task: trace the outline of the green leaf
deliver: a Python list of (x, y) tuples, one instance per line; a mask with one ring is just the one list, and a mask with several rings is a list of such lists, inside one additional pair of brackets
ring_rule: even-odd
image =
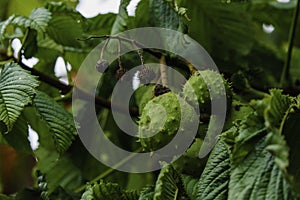
[(7, 28), (11, 23), (15, 17), (15, 15), (10, 16), (7, 20), (4, 20), (6, 21), (0, 23), (0, 38), (2, 41), (5, 35), (5, 32)]
[[(65, 14), (63, 15), (68, 15), (77, 20), (81, 20), (85, 18), (72, 6), (69, 5), (71, 4), (61, 1), (57, 0), (55, 0), (59, 2), (57, 2), (51, 1), (46, 3), (45, 8), (49, 10), (49, 11), (55, 15), (60, 15)], [(74, 0), (70, 0), (68, 1), (73, 1), (74, 3)], [(69, 0), (64, 0), (67, 1)]]
[[(231, 50), (236, 51), (240, 54), (247, 55), (250, 51), (254, 41), (254, 31), (253, 29), (254, 25), (251, 20), (251, 16), (247, 15), (246, 4), (228, 4), (223, 1), (217, 0), (205, 1), (207, 0), (191, 1), (186, 0), (182, 2), (183, 6), (187, 7), (191, 21), (188, 23), (189, 27), (190, 36), (194, 38), (210, 52), (213, 50), (215, 55), (223, 56), (222, 59), (229, 58), (227, 53)], [(226, 38), (226, 41), (223, 39)]]
[(81, 198), (81, 200), (104, 200), (102, 199), (109, 200), (117, 200), (115, 199), (122, 200), (134, 200), (138, 199), (138, 197), (137, 193), (133, 192), (124, 191), (120, 186), (114, 183), (106, 183), (102, 180), (101, 179), (100, 183), (96, 183), (92, 185), (87, 186), (86, 190), (83, 194)]
[(227, 148), (223, 142), (223, 141), (219, 140), (210, 155), (206, 166), (200, 178), (198, 185), (197, 194), (197, 198), (202, 200), (203, 199), (207, 200), (212, 199), (227, 199), (228, 192), (228, 188), (230, 173), (230, 165), (229, 156)]
[(15, 123), (12, 130), (8, 134), (4, 134), (3, 137), (10, 146), (11, 146), (18, 151), (26, 153), (31, 154), (33, 153), (31, 148), (30, 143), (28, 139), (28, 125), (23, 116), (20, 116)]
[(150, 25), (149, 23), (150, 17), (150, 12), (149, 8), (150, 4), (150, 0), (144, 0), (139, 2), (136, 8), (134, 20), (136, 28), (141, 27), (146, 27)]
[(65, 191), (62, 187), (58, 187), (50, 196), (49, 199), (52, 200), (52, 199), (55, 200), (76, 200), (80, 199), (80, 194), (74, 194), (70, 192)]
[(163, 168), (162, 168), (157, 180), (154, 192), (154, 196), (153, 199), (156, 200), (169, 200), (180, 199), (180, 197), (184, 195), (184, 190), (182, 181), (180, 176), (171, 165), (165, 164), (164, 164)]
[(289, 164), (289, 148), (283, 136), (277, 131), (275, 133), (271, 132), (266, 136), (266, 145), (267, 143), (266, 150), (267, 150), (273, 155), (275, 156), (275, 162), (283, 172), (286, 172), (286, 169)]
[(271, 97), (270, 98), (270, 102), (268, 107), (266, 110), (265, 119), (266, 117), (267, 126), (274, 127), (279, 127), (282, 121), (290, 106), (291, 106), (292, 100), (288, 95), (284, 95), (282, 94), (282, 90), (277, 89), (274, 89), (270, 90), (270, 92)]
[(42, 150), (40, 149), (38, 153), (39, 161), (37, 166), (35, 167), (39, 170), (44, 174), (45, 174), (47, 182), (47, 191), (49, 195), (53, 193), (58, 187), (61, 187), (68, 191), (69, 190), (74, 190), (81, 185), (81, 173), (79, 169), (77, 168), (67, 156), (60, 157), (59, 159), (53, 159), (56, 157), (52, 155), (49, 155), (50, 152), (49, 152), (44, 149)]
[(199, 179), (194, 178), (190, 176), (182, 175), (183, 185), (186, 192), (190, 199), (197, 199), (197, 195), (199, 182)]
[(298, 192), (299, 195), (300, 193), (300, 172), (299, 174), (300, 168), (299, 166), (300, 160), (299, 154), (300, 150), (300, 136), (299, 132), (300, 124), (299, 125), (300, 117), (300, 110), (295, 108), (295, 111), (291, 113), (287, 116), (287, 119), (284, 124), (282, 133), (285, 139), (290, 151), (289, 152), (289, 165), (287, 169), (288, 174), (292, 176), (292, 183), (296, 192)]
[(152, 200), (154, 195), (154, 191), (155, 187), (153, 186), (148, 186), (146, 187), (141, 191), (140, 196), (138, 200)]
[(181, 18), (170, 5), (170, 3), (168, 1), (164, 0), (151, 0), (150, 3), (151, 25), (158, 27), (166, 28), (176, 30), (180, 29), (180, 25), (181, 27), (183, 22), (182, 22)]
[(30, 75), (30, 74), (15, 63), (9, 63), (5, 64), (1, 71), (0, 78), (0, 120), (6, 124), (8, 132), (12, 130), (14, 124), (20, 115), (25, 106), (31, 103), (34, 96), (36, 92), (35, 88), (38, 86), (38, 82), (35, 77)]
[(120, 6), (119, 7), (119, 11), (114, 23), (111, 31), (111, 35), (115, 35), (116, 34), (124, 31), (127, 30), (128, 15), (127, 10), (127, 6), (129, 5), (130, 1), (131, 0), (121, 0)]
[(280, 136), (278, 130), (273, 129), (278, 132), (269, 132), (265, 125), (265, 120), (263, 116), (272, 104), (271, 97), (264, 98), (264, 100), (252, 102), (252, 106), (257, 110), (253, 114), (249, 115), (248, 118), (241, 122), (236, 124), (236, 128), (229, 130), (234, 133), (222, 135), (230, 136), (230, 140), (225, 140), (232, 151), (230, 157), (230, 161), (231, 167), (228, 198), (231, 199), (279, 199), (295, 199), (292, 189), (287, 180), (289, 180), (285, 173), (285, 168), (288, 163), (287, 157), (288, 155), (288, 148), (282, 136)]
[(266, 129), (264, 125), (260, 119), (254, 114), (250, 114), (247, 119), (242, 122), (238, 124), (239, 128), (240, 129), (234, 130), (239, 133), (235, 133), (232, 135), (236, 135), (235, 142), (235, 144), (232, 151), (231, 157), (232, 165), (234, 166), (238, 166), (240, 162), (242, 162), (246, 157), (255, 147), (253, 144), (259, 140), (262, 136), (266, 135)]
[[(86, 24), (85, 29), (84, 31), (89, 34), (94, 35), (109, 35), (117, 16), (116, 14), (112, 13), (108, 13), (106, 14), (100, 14), (92, 18), (86, 19)], [(104, 25), (106, 26), (103, 26)]]
[(33, 29), (29, 29), (27, 33), (27, 37), (22, 47), (21, 51), (23, 51), (23, 53), (22, 53), (26, 59), (33, 57), (38, 50), (37, 41), (37, 35), (38, 35), (37, 31)]
[(263, 137), (262, 139), (254, 143), (251, 142), (254, 147), (252, 150), (239, 165), (232, 167), (231, 171), (229, 187), (229, 199), (245, 199), (254, 200), (265, 199), (276, 200), (293, 199), (291, 189), (287, 183), (285, 179), (283, 174), (277, 165), (276, 165), (272, 156), (265, 148), (266, 145)]
[(47, 32), (50, 38), (51, 38), (57, 43), (66, 46), (80, 47), (80, 43), (76, 40), (82, 37), (82, 27), (80, 23), (79, 23), (69, 15), (56, 15), (58, 16), (53, 16), (51, 20), (47, 29)]
[(49, 21), (51, 18), (51, 14), (47, 9), (43, 8), (37, 8), (32, 11), (29, 17), (29, 18), (21, 16), (15, 17), (11, 23), (19, 26), (22, 27), (34, 29), (40, 32), (45, 32)]
[(63, 2), (48, 2), (45, 7), (51, 12), (53, 16), (49, 23), (47, 30), (48, 35), (52, 38), (55, 42), (64, 46), (77, 47), (82, 47), (77, 39), (82, 37), (83, 29), (85, 18), (74, 8)]
[(56, 145), (57, 150), (61, 153), (67, 150), (72, 143), (74, 139), (77, 132), (75, 126), (72, 115), (61, 106), (52, 99), (49, 96), (42, 92), (38, 92), (33, 102), (36, 109), (41, 118), (41, 119), (45, 121), (49, 128)]

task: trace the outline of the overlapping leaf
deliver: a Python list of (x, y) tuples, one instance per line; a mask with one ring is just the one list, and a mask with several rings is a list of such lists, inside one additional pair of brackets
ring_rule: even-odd
[(268, 124), (266, 125), (271, 126), (278, 127), (279, 129), (280, 124), (292, 103), (292, 98), (287, 95), (283, 95), (282, 92), (283, 91), (278, 89), (274, 89), (270, 91), (271, 96), (270, 97), (270, 103), (266, 111), (265, 117)]
[(194, 178), (190, 176), (187, 176), (183, 175), (182, 177), (183, 185), (187, 194), (190, 198), (191, 199), (197, 199), (198, 187), (199, 183), (199, 179)]
[(11, 131), (14, 124), (20, 115), (25, 106), (31, 103), (34, 96), (36, 92), (35, 88), (38, 86), (38, 82), (35, 77), (30, 75), (27, 71), (23, 70), (21, 67), (14, 63), (5, 64), (1, 71), (0, 78), (0, 121), (4, 122), (7, 128), (7, 131)]
[(183, 184), (180, 176), (171, 165), (165, 165), (161, 170), (157, 180), (154, 192), (154, 196), (153, 199), (156, 200), (169, 200), (180, 199), (184, 192)]
[(229, 187), (229, 199), (250, 199), (256, 200), (263, 199), (276, 200), (293, 199), (291, 190), (278, 166), (276, 165), (272, 156), (265, 148), (264, 137), (259, 141), (253, 143), (249, 141), (255, 147), (245, 158), (238, 166), (232, 167), (231, 171)]
[(220, 140), (216, 145), (209, 158), (206, 166), (201, 176), (198, 184), (197, 193), (197, 199), (205, 200), (222, 199), (227, 199), (228, 192), (228, 188), (230, 172), (230, 167), (229, 156), (228, 151), (224, 143)]
[(82, 37), (83, 29), (82, 27), (84, 22), (84, 19), (82, 15), (72, 7), (65, 3), (61, 2), (51, 2), (45, 5), (45, 7), (52, 13), (52, 18), (49, 23), (47, 30), (48, 35), (52, 38), (55, 42), (64, 46), (75, 47), (79, 47), (81, 46), (79, 42), (77, 39)]
[[(286, 173), (286, 169), (289, 164), (289, 149), (286, 144), (285, 139), (278, 130), (277, 126), (281, 124), (289, 108), (292, 101), (290, 97), (281, 94), (281, 91), (276, 90), (272, 90), (270, 96), (260, 101), (253, 102), (252, 104), (257, 110), (240, 123), (238, 123), (236, 128), (232, 130), (234, 134), (223, 134), (225, 141), (231, 141), (228, 145), (232, 151), (230, 155), (230, 161), (231, 167), (228, 198), (231, 199), (284, 199), (297, 199), (294, 193), (291, 185), (290, 178)], [(230, 136), (235, 136), (235, 140), (226, 140)], [(291, 134), (294, 132), (287, 131)]]
[(61, 106), (43, 92), (38, 92), (33, 102), (36, 109), (42, 120), (47, 124), (49, 128), (56, 145), (57, 150), (61, 153), (68, 149), (74, 139), (76, 134), (76, 130), (72, 115), (68, 112)]
[(124, 190), (118, 185), (114, 183), (105, 183), (105, 182), (101, 180), (100, 183), (96, 183), (87, 187), (87, 188), (83, 195), (82, 194), (81, 200), (104, 200), (102, 199), (111, 200), (117, 200), (115, 199), (122, 200), (134, 200), (138, 199), (138, 193), (134, 192), (129, 192)]
[(197, 1), (182, 1), (183, 5), (188, 8), (188, 14), (192, 20), (189, 24), (189, 28), (191, 36), (195, 38), (199, 42), (209, 51), (214, 50), (219, 54), (225, 56), (226, 54), (225, 49), (228, 49), (238, 51), (240, 54), (245, 55), (249, 53), (253, 44), (254, 40), (253, 35), (253, 25), (250, 18), (246, 13), (245, 8), (246, 4), (226, 4), (225, 1), (214, 0), (210, 1), (202, 0)]
[(30, 154), (32, 153), (32, 151), (29, 140), (28, 139), (28, 125), (23, 116), (21, 115), (17, 120), (14, 125), (12, 130), (7, 134), (4, 134), (3, 137), (7, 143), (7, 144), (11, 146), (18, 151)]
[(119, 8), (119, 12), (112, 27), (111, 31), (111, 35), (112, 35), (125, 31), (127, 28), (128, 17), (127, 8), (128, 4), (129, 6), (130, 0), (121, 0), (121, 3)]
[(51, 18), (51, 14), (47, 9), (43, 8), (37, 8), (32, 11), (29, 17), (29, 18), (21, 16), (15, 17), (12, 21), (11, 23), (19, 26), (22, 27), (34, 29), (41, 32), (45, 32), (49, 21)]

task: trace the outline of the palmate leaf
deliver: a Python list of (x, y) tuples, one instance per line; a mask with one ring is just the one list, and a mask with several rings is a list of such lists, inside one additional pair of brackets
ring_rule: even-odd
[[(254, 112), (241, 122), (236, 124), (236, 128), (231, 130), (235, 133), (221, 135), (226, 138), (224, 141), (233, 141), (227, 144), (232, 150), (230, 156), (230, 162), (231, 166), (228, 199), (264, 199), (262, 200), (269, 199), (297, 199), (293, 192), (292, 188), (289, 182), (289, 176), (286, 175), (286, 168), (289, 164), (288, 155), (288, 148), (284, 139), (276, 127), (270, 127), (265, 121), (264, 114), (271, 111), (276, 114), (271, 116), (280, 116), (282, 121), (283, 114), (286, 113), (280, 108), (289, 107), (284, 103), (277, 103), (286, 97), (280, 94), (282, 93), (271, 92), (270, 96), (260, 101), (251, 102), (256, 111)], [(226, 140), (229, 135), (232, 140)], [(231, 138), (235, 136), (234, 142)], [(273, 118), (277, 120), (277, 117)]]
[(190, 198), (190, 199), (194, 200), (192, 199), (197, 199), (197, 195), (199, 182), (199, 179), (194, 178), (190, 176), (182, 175), (182, 177), (183, 185), (187, 194)]
[(47, 9), (43, 8), (37, 8), (32, 11), (29, 17), (12, 15), (5, 21), (1, 23), (0, 24), (0, 39), (2, 40), (4, 39), (6, 35), (5, 34), (7, 27), (11, 25), (14, 26), (18, 27), (29, 28), (35, 30), (39, 32), (45, 32), (49, 22), (51, 18), (51, 14)]
[(45, 173), (47, 184), (47, 191), (49, 195), (53, 193), (58, 187), (62, 187), (66, 190), (73, 190), (80, 186), (81, 182), (81, 173), (80, 171), (68, 157), (69, 156), (62, 156), (58, 160), (56, 156), (53, 156), (53, 152), (50, 152), (44, 149), (38, 149), (39, 152), (36, 153), (38, 157), (39, 161), (36, 167), (36, 169), (40, 170), (44, 175)]
[(56, 15), (58, 16), (53, 16), (51, 20), (47, 29), (47, 32), (50, 38), (51, 38), (57, 43), (65, 46), (80, 47), (80, 43), (77, 40), (77, 38), (80, 38), (82, 34), (82, 28), (80, 23), (79, 23), (74, 19), (70, 16), (66, 15)]
[(219, 140), (214, 149), (210, 155), (206, 166), (202, 174), (198, 183), (197, 195), (197, 199), (206, 200), (227, 199), (228, 192), (228, 188), (230, 173), (230, 168), (229, 155), (226, 146), (223, 141)]
[(36, 91), (35, 89), (39, 84), (35, 77), (30, 75), (27, 71), (23, 70), (20, 66), (15, 63), (9, 63), (4, 65), (1, 71), (0, 76), (0, 119), (6, 126), (8, 132), (12, 130), (14, 124), (20, 115), (25, 106), (31, 103)]
[(101, 179), (100, 183), (96, 183), (92, 185), (87, 186), (86, 190), (83, 194), (81, 198), (81, 200), (117, 200), (115, 199), (122, 200), (134, 200), (138, 199), (138, 193), (134, 191), (126, 191), (121, 188), (118, 184), (112, 183), (106, 183), (102, 180)]
[(141, 192), (138, 200), (152, 200), (154, 195), (154, 186), (147, 186), (149, 187), (145, 187)]
[(162, 168), (160, 173), (156, 182), (153, 199), (156, 200), (170, 200), (179, 199), (184, 196), (185, 192), (181, 178), (181, 177), (175, 169), (170, 165), (164, 164), (163, 168)]
[(250, 16), (246, 14), (246, 4), (237, 4), (233, 3), (231, 4), (223, 3), (226, 1), (216, 0), (206, 1), (208, 0), (190, 1), (185, 0), (181, 2), (185, 8), (186, 6), (189, 12), (187, 12), (191, 19), (191, 21), (189, 24), (189, 30), (191, 37), (195, 38), (202, 45), (209, 51), (215, 50), (219, 54), (227, 56), (224, 51), (229, 50), (233, 50), (238, 52), (243, 55), (247, 55), (250, 51), (254, 41), (253, 32), (253, 25)]
[(256, 147), (247, 156), (244, 160), (234, 167), (232, 167), (231, 171), (229, 187), (229, 199), (240, 199), (261, 200), (259, 199), (268, 200), (280, 200), (295, 199), (292, 195), (291, 189), (289, 185), (285, 179), (283, 173), (275, 163), (274, 158), (265, 148), (264, 137), (259, 141), (251, 144)]
[(287, 169), (288, 174), (292, 176), (292, 183), (296, 192), (300, 193), (300, 172), (299, 174), (300, 169), (299, 165), (300, 161), (300, 155), (299, 157), (300, 147), (300, 136), (299, 132), (300, 126), (299, 122), (300, 120), (300, 109), (298, 108), (294, 108), (295, 110), (288, 115), (286, 120), (283, 126), (283, 137), (284, 137), (289, 148), (289, 165)]
[(267, 126), (279, 127), (280, 125), (282, 120), (290, 107), (292, 103), (292, 98), (287, 95), (283, 95), (282, 92), (282, 90), (277, 89), (274, 89), (270, 90), (270, 103), (267, 109), (266, 108), (265, 119), (267, 123)]
[(29, 17), (29, 18), (21, 16), (18, 16), (13, 19), (11, 23), (19, 26), (22, 27), (34, 29), (40, 32), (45, 32), (49, 21), (51, 18), (51, 14), (47, 9), (43, 8), (37, 8), (32, 11)]
[[(73, 190), (81, 185), (82, 178), (82, 174), (81, 169), (79, 169), (78, 165), (84, 165), (81, 163), (75, 163), (68, 153), (60, 154), (58, 153), (55, 139), (51, 127), (47, 124), (50, 124), (40, 115), (36, 115), (39, 113), (38, 108), (33, 106), (25, 108), (24, 113), (25, 117), (28, 122), (33, 130), (37, 131), (39, 138), (39, 144), (38, 148), (33, 152), (38, 161), (35, 169), (45, 174), (47, 183), (47, 191), (49, 195), (56, 192), (57, 188), (61, 187), (68, 191)], [(56, 104), (56, 106), (51, 108), (54, 110), (57, 105), (60, 109), (64, 108)], [(45, 104), (48, 104), (45, 100)], [(57, 116), (55, 114), (53, 117)], [(57, 115), (60, 116), (60, 114)]]
[(130, 0), (121, 0), (120, 6), (119, 7), (119, 11), (114, 23), (111, 30), (111, 35), (112, 35), (125, 31), (127, 28), (128, 16), (127, 9), (126, 9), (130, 2)]
[(31, 148), (30, 143), (28, 139), (28, 125), (23, 116), (21, 115), (17, 120), (14, 125), (12, 130), (7, 134), (4, 134), (3, 137), (7, 143), (9, 145), (18, 151), (23, 152), (28, 154), (32, 154), (33, 153)]
[(62, 2), (53, 2), (46, 4), (46, 8), (52, 13), (52, 17), (47, 28), (47, 33), (51, 39), (52, 39), (58, 44), (60, 44), (64, 46), (75, 47), (79, 47), (81, 46), (79, 42), (77, 39), (82, 37), (84, 20), (83, 16), (77, 11), (72, 7)]
[(68, 149), (74, 139), (76, 134), (76, 130), (72, 115), (61, 106), (57, 103), (54, 100), (44, 93), (39, 91), (33, 101), (35, 107), (42, 120), (47, 124), (49, 128), (55, 143), (57, 150), (61, 153)]
[(182, 23), (183, 23), (181, 18), (170, 5), (170, 3), (165, 0), (151, 0), (150, 3), (150, 8), (151, 20), (150, 18), (151, 25), (153, 25), (156, 27), (168, 28), (169, 29), (177, 30), (181, 29)]

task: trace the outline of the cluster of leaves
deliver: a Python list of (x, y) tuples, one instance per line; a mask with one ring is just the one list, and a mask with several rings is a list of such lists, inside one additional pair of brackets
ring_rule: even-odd
[[(34, 183), (29, 189), (16, 188), (13, 195), (8, 196), (0, 194), (0, 199), (140, 199), (264, 199), (300, 199), (299, 155), (300, 139), (298, 135), (300, 115), (299, 76), (300, 78), (299, 53), (300, 39), (295, 37), (300, 30), (295, 30), (294, 36), (288, 38), (290, 27), (297, 27), (297, 16), (293, 10), (299, 10), (299, 2), (295, 0), (283, 4), (274, 0), (241, 0), (233, 1), (211, 0), (188, 1), (164, 0), (141, 0), (137, 6), (135, 16), (129, 16), (126, 9), (131, 0), (122, 0), (117, 14), (100, 14), (92, 18), (84, 18), (75, 8), (77, 1), (50, 2), (33, 0), (25, 6), (23, 1), (13, 1), (3, 0), (0, 4), (8, 9), (7, 13), (0, 11), (0, 135), (0, 148), (13, 147), (17, 152), (36, 158), (36, 164), (33, 171)], [(87, 54), (99, 43), (95, 39), (82, 42), (76, 39), (96, 35), (106, 35), (115, 34), (133, 28), (146, 26), (162, 27), (179, 31), (189, 35), (201, 44), (213, 57), (225, 77), (231, 80), (234, 92), (232, 105), (229, 110), (224, 130), (213, 150), (207, 158), (199, 159), (198, 154), (207, 125), (205, 121), (200, 126), (197, 137), (186, 153), (172, 164), (162, 163), (163, 167), (161, 171), (142, 174), (129, 174), (116, 171), (101, 164), (87, 152), (76, 133), (76, 126), (69, 110), (73, 78)], [(117, 126), (110, 111), (100, 104), (104, 101), (108, 102), (116, 81), (115, 75), (119, 64), (113, 62), (103, 76), (98, 88), (97, 94), (101, 94), (101, 102), (96, 107), (99, 122), (109, 139), (122, 148), (133, 151), (140, 146), (135, 139), (125, 135)], [(136, 91), (130, 106), (139, 106), (139, 111), (152, 97), (152, 85), (147, 85)], [(72, 69), (66, 68), (68, 79), (68, 85), (60, 82), (53, 70), (58, 57), (71, 65)], [(190, 69), (175, 56), (161, 52), (168, 65), (183, 73), (188, 78), (191, 74)], [(39, 137), (39, 147), (32, 151), (28, 138), (28, 126), (35, 130)], [(122, 59), (123, 65), (129, 70), (130, 66), (140, 65), (137, 55), (128, 54)], [(38, 63), (32, 68), (25, 65), (25, 60), (33, 57), (38, 58)], [(14, 52), (13, 43), (17, 38), (21, 43), (21, 51)], [(275, 31), (267, 34), (261, 26), (274, 25)], [(156, 62), (157, 58), (150, 55), (144, 55), (145, 61)], [(0, 173), (0, 190), (7, 184)], [(287, 56), (289, 47), (293, 47), (292, 57)], [(284, 90), (270, 89), (285, 85)], [(0, 169), (6, 167), (1, 157)], [(9, 173), (16, 173), (17, 169), (12, 169)]]

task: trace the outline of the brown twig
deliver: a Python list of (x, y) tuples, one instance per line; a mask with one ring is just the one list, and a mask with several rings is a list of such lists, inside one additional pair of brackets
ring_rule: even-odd
[[(73, 88), (73, 86), (71, 85), (66, 85), (66, 84), (59, 81), (33, 68), (28, 67), (28, 66), (21, 62), (17, 63), (24, 69), (30, 71), (32, 75), (38, 76), (38, 79), (60, 90), (62, 94), (66, 94), (70, 92)], [(112, 105), (111, 102), (101, 97), (95, 97), (95, 103), (98, 105), (111, 110), (111, 106), (114, 106), (118, 112), (124, 113), (128, 110), (127, 109), (118, 105)], [(92, 95), (79, 89), (80, 88), (76, 88), (76, 91), (79, 92), (80, 96), (84, 99), (89, 100), (94, 97)], [(135, 117), (139, 115), (138, 109), (137, 108), (131, 107), (129, 110), (130, 114)]]
[(90, 36), (86, 38), (80, 38), (77, 40), (84, 41), (92, 39), (100, 39), (104, 38), (108, 39), (116, 39), (120, 41), (123, 41), (129, 43), (134, 44), (135, 47), (140, 48), (157, 58), (160, 58), (162, 54), (160, 52), (150, 49), (146, 47), (142, 44), (134, 40), (118, 36), (115, 36), (106, 35), (102, 36)]

